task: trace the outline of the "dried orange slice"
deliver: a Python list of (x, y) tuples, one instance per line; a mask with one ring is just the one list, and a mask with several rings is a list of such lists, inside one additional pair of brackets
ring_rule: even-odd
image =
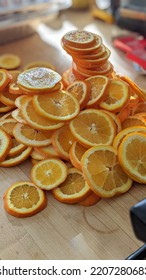
[[(9, 84), (9, 93), (14, 95), (18, 95), (22, 94), (20, 89), (18, 85), (16, 84), (18, 83), (12, 82), (10, 83)], [(17, 99), (17, 96), (16, 97)]]
[(62, 38), (62, 43), (68, 46), (72, 46), (78, 48), (78, 47), (80, 48), (84, 48), (88, 47), (93, 46), (95, 42), (95, 38), (93, 33), (83, 30), (74, 30), (67, 32)]
[(100, 102), (99, 107), (100, 105), (100, 108), (113, 112), (118, 112), (128, 103), (130, 99), (130, 95), (129, 86), (124, 82), (120, 80), (116, 79), (111, 79), (109, 84), (107, 88), (106, 89), (106, 94), (104, 100)]
[(36, 160), (40, 160), (38, 161), (43, 160), (46, 158), (39, 153), (39, 152), (34, 149), (33, 149), (30, 155), (31, 157), (32, 158)]
[(87, 149), (88, 148), (86, 148), (76, 141), (74, 141), (74, 142), (69, 150), (69, 157), (71, 162), (74, 167), (80, 170), (82, 170), (81, 161), (81, 159), (83, 155)]
[(22, 117), (26, 122), (27, 123), (31, 126), (37, 129), (42, 130), (54, 130), (63, 126), (64, 124), (65, 123), (49, 119), (42, 116), (37, 113), (34, 109), (32, 100), (31, 96), (30, 99), (28, 96), (27, 100), (26, 98), (22, 107), (21, 106), (21, 111)]
[(54, 70), (55, 72), (56, 68), (53, 64), (49, 63), (51, 62), (43, 61), (33, 61), (31, 62), (26, 64), (24, 68), (24, 70), (27, 70), (31, 68), (42, 67), (48, 68)]
[(27, 148), (27, 146), (20, 143), (14, 138), (11, 139), (12, 145), (12, 146), (10, 150), (9, 149), (8, 157), (13, 157), (19, 154)]
[(84, 178), (82, 172), (75, 168), (69, 168), (67, 177), (65, 181), (60, 185), (56, 188), (52, 190), (52, 193), (55, 198), (59, 201), (64, 203), (73, 204), (78, 203), (87, 197), (91, 192), (91, 190)]
[(89, 196), (79, 203), (80, 205), (88, 207), (94, 205), (102, 199), (93, 192), (90, 194), (89, 195)]
[(75, 81), (69, 85), (66, 89), (66, 91), (70, 92), (71, 93), (76, 97), (78, 101), (80, 106), (80, 110), (82, 110), (86, 105), (89, 100), (90, 96), (90, 90), (91, 92), (90, 84), (86, 81), (76, 80), (78, 81)]
[(62, 83), (64, 87), (65, 88), (66, 88), (72, 83), (76, 80), (76, 79), (72, 71), (72, 68), (68, 68), (70, 69), (65, 70), (62, 75)]
[(133, 180), (140, 183), (146, 183), (146, 135), (145, 133), (137, 132), (131, 132), (123, 138), (118, 150), (118, 155), (120, 163), (123, 169), (130, 177)]
[(39, 212), (45, 208), (47, 204), (47, 200), (44, 191), (40, 189), (31, 182), (24, 181), (22, 182), (18, 182), (9, 187), (4, 194), (3, 201), (4, 199), (4, 207), (7, 213), (16, 217), (18, 217), (22, 218), (31, 216)]
[(100, 144), (104, 144), (108, 145), (112, 144), (114, 138), (116, 133), (116, 127), (114, 122), (111, 117), (104, 112), (100, 110), (94, 109), (86, 109), (79, 113), (79, 114), (76, 118), (71, 121), (70, 122), (70, 128), (72, 133), (79, 143), (84, 146), (88, 148)]
[(1, 129), (0, 130), (0, 162), (4, 160), (8, 153), (12, 145), (11, 138), (6, 132)]
[(106, 88), (109, 82), (109, 81), (108, 77), (99, 75), (95, 76), (93, 76), (89, 78), (86, 79), (86, 81), (90, 84), (91, 92), (89, 100), (87, 104), (88, 109), (89, 108), (97, 105), (102, 98), (103, 100), (103, 98), (105, 94)]
[(0, 101), (0, 113), (5, 113), (10, 111), (15, 107), (13, 106), (8, 106), (4, 104)]
[(19, 108), (20, 109), (21, 109), (23, 105), (28, 98), (28, 96), (24, 95), (20, 95), (20, 96), (16, 98), (15, 102), (15, 106)]
[(18, 123), (14, 126), (13, 130), (13, 134), (17, 141), (25, 145), (33, 147), (35, 146), (37, 147), (42, 146), (46, 146), (50, 144), (51, 142), (52, 131), (43, 131), (37, 130), (26, 124)]
[(63, 182), (64, 182), (67, 176), (68, 172), (68, 171), (67, 167), (65, 163), (59, 159), (52, 159), (54, 158), (50, 159), (43, 160), (34, 165), (31, 170), (31, 179), (34, 184), (35, 184), (40, 188), (46, 190), (50, 190), (57, 187), (58, 186)]
[(23, 117), (22, 116), (20, 109), (16, 109), (12, 111), (11, 115), (16, 121), (20, 123), (27, 124), (27, 123)]
[(68, 125), (66, 125), (61, 128), (54, 131), (52, 135), (52, 144), (53, 146), (60, 158), (68, 161), (69, 159), (69, 150), (71, 146), (75, 140), (75, 139), (70, 130)]
[(15, 119), (11, 118), (12, 119), (6, 119), (0, 120), (0, 128), (4, 130), (5, 132), (11, 136), (13, 136), (13, 129), (17, 122)]
[(30, 147), (25, 148), (23, 151), (22, 151), (12, 156), (7, 155), (5, 159), (5, 161), (4, 159), (1, 163), (0, 161), (0, 166), (3, 167), (10, 167), (15, 166), (26, 160), (30, 155), (32, 151), (32, 148)]
[(57, 92), (51, 93), (47, 95), (35, 95), (33, 98), (33, 106), (37, 113), (45, 117), (53, 120), (62, 121), (67, 121), (72, 119), (77, 116), (80, 110), (79, 102), (77, 100), (72, 94), (66, 91), (62, 90)]
[(38, 90), (44, 90), (53, 88), (55, 85), (61, 81), (61, 76), (56, 72), (51, 69), (42, 67), (37, 67), (35, 68), (31, 68), (27, 70), (26, 70), (20, 74), (19, 75), (17, 80), (18, 84), (26, 89), (33, 91)]
[(146, 120), (142, 117), (134, 115), (130, 116), (128, 118), (123, 121), (121, 125), (122, 125), (122, 129), (124, 129), (128, 127), (137, 126), (146, 126)]
[(10, 54), (2, 54), (4, 55), (0, 55), (0, 68), (2, 68), (10, 70), (15, 69), (19, 67), (21, 63), (20, 57), (18, 55)]
[(0, 89), (1, 91), (8, 85), (12, 78), (12, 77), (8, 72), (8, 71), (4, 69), (0, 69)]
[(39, 152), (43, 157), (48, 158), (59, 158), (59, 155), (58, 154), (54, 148), (52, 144), (49, 145), (44, 147), (34, 147), (35, 151)]
[(137, 132), (146, 133), (146, 127), (142, 126), (132, 126), (128, 127), (124, 129), (123, 129), (118, 133), (117, 134), (114, 139), (113, 143), (113, 147), (117, 149), (118, 149), (119, 146), (125, 136), (132, 132)]
[(20, 95), (19, 94), (15, 94), (15, 95), (10, 93), (9, 90), (9, 88), (5, 88), (5, 90), (1, 91), (0, 94), (0, 98), (1, 102), (7, 106), (14, 106), (15, 108), (15, 102), (16, 98)]
[(83, 174), (87, 182), (92, 190), (96, 194), (101, 197), (112, 197), (126, 192), (131, 188), (133, 180), (129, 178), (129, 177), (123, 170), (120, 164), (118, 159), (117, 150), (112, 147), (113, 146), (105, 145), (98, 145), (95, 147), (93, 147), (87, 150), (84, 154), (81, 160)]

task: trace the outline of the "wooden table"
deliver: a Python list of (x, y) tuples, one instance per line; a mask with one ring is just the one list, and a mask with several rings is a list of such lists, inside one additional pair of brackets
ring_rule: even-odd
[[(0, 207), (0, 258), (12, 260), (17, 259), (79, 259), (124, 259), (130, 254), (141, 246), (142, 244), (134, 235), (131, 224), (129, 214), (129, 208), (135, 204), (146, 196), (146, 187), (138, 184), (132, 187), (132, 189), (124, 195), (110, 199), (103, 199), (93, 207), (85, 207), (78, 205), (68, 205), (60, 203), (54, 199), (50, 193), (47, 193), (48, 205), (43, 211), (32, 217), (23, 219), (14, 217), (5, 213), (3, 206), (3, 195), (5, 190), (14, 182), (25, 180), (30, 180), (30, 174), (31, 164), (29, 159), (16, 167), (0, 169), (1, 190), (0, 191), (1, 196)], [(34, 60), (45, 60), (49, 61), (55, 65), (59, 73), (63, 73), (71, 64), (71, 59), (60, 46), (60, 39), (65, 32), (75, 28), (85, 28), (101, 35), (105, 44), (109, 47), (112, 53), (110, 61), (112, 62), (117, 72), (128, 75), (132, 78), (142, 87), (146, 87), (146, 78), (136, 73), (131, 63), (126, 60), (123, 53), (114, 49), (112, 45), (112, 35), (120, 30), (113, 25), (108, 25), (92, 18), (88, 11), (79, 12), (70, 10), (62, 13), (52, 22), (45, 25), (43, 24), (38, 26), (39, 33), (21, 40), (0, 46), (0, 54), (5, 53), (13, 53), (18, 54), (22, 60), (21, 70), (25, 64)]]

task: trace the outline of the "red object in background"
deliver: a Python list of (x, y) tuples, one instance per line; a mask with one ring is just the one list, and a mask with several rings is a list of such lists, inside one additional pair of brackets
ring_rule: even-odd
[(141, 39), (135, 36), (122, 36), (115, 38), (113, 41), (113, 45), (117, 48), (125, 52), (126, 54), (126, 58), (127, 58), (138, 64), (140, 66), (146, 69), (146, 39)]
[(128, 52), (127, 51), (126, 57), (134, 62), (135, 62), (145, 69), (146, 69), (146, 39), (144, 39), (140, 41), (140, 46), (139, 44), (137, 48), (133, 48), (133, 50), (132, 50)]

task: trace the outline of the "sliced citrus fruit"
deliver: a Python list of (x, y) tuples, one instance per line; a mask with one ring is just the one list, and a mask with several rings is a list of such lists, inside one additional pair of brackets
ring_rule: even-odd
[(72, 46), (78, 48), (78, 47), (81, 48), (92, 47), (94, 45), (95, 41), (95, 39), (94, 34), (85, 30), (74, 30), (67, 32), (62, 38), (62, 43), (68, 46)]
[(49, 119), (42, 116), (38, 114), (35, 110), (33, 106), (32, 98), (30, 96), (30, 98), (28, 97), (24, 102), (23, 106), (21, 107), (21, 111), (22, 117), (26, 122), (27, 123), (31, 126), (37, 129), (44, 130), (54, 130), (63, 126), (64, 124), (65, 123)]
[(11, 116), (18, 122), (25, 124), (27, 124), (27, 123), (23, 117), (22, 116), (20, 109), (16, 109), (12, 111)]
[(88, 207), (94, 205), (102, 199), (93, 192), (90, 194), (89, 195), (89, 196), (79, 203), (80, 205)]
[(17, 123), (14, 127), (13, 130), (13, 134), (17, 141), (25, 145), (33, 147), (36, 146), (46, 146), (50, 144), (51, 142), (52, 131), (43, 131), (37, 130), (26, 124)]
[(39, 160), (43, 160), (46, 158), (43, 156), (37, 151), (33, 149), (30, 155), (31, 157), (31, 158), (41, 161)]
[(119, 133), (122, 129), (121, 122), (118, 116), (119, 115), (117, 115), (114, 113), (110, 112), (106, 110), (100, 109), (110, 116), (113, 120), (116, 126), (116, 134)]
[(36, 184), (39, 188), (46, 190), (50, 190), (57, 187), (58, 186), (63, 182), (64, 182), (67, 176), (68, 172), (68, 171), (67, 167), (65, 163), (59, 159), (52, 159), (54, 158), (50, 159), (43, 160), (34, 165), (31, 170), (31, 179), (35, 185)]
[(98, 145), (95, 147), (93, 147), (87, 150), (84, 154), (81, 160), (83, 174), (86, 180), (93, 192), (95, 192), (98, 196), (103, 197), (112, 197), (126, 192), (131, 188), (133, 180), (129, 178), (129, 177), (123, 170), (120, 164), (118, 159), (117, 150), (112, 147), (113, 146), (105, 145)]
[(140, 100), (146, 101), (146, 96), (143, 90), (132, 80), (127, 76), (120, 76), (120, 80), (121, 79), (127, 83), (128, 83), (130, 87), (133, 91), (134, 92), (137, 94)]
[(71, 93), (76, 97), (78, 101), (80, 106), (80, 110), (82, 110), (86, 105), (89, 100), (90, 96), (90, 89), (91, 91), (90, 84), (89, 85), (88, 81), (84, 81), (78, 80), (76, 81), (75, 81), (69, 85), (66, 89), (66, 91), (70, 92)]
[(0, 89), (1, 91), (8, 85), (12, 78), (12, 77), (8, 72), (8, 71), (4, 69), (0, 69)]
[(146, 183), (146, 135), (145, 133), (137, 132), (131, 132), (123, 138), (118, 150), (118, 155), (120, 163), (124, 171), (135, 181), (141, 183)]
[(124, 82), (120, 80), (116, 79), (111, 79), (109, 84), (106, 90), (106, 94), (104, 100), (100, 102), (99, 106), (101, 107), (99, 108), (105, 109), (112, 112), (119, 112), (121, 109), (123, 107), (128, 103), (130, 99), (130, 95), (129, 86)]
[(0, 161), (0, 166), (3, 167), (8, 167), (15, 166), (26, 160), (28, 158), (32, 151), (32, 148), (30, 147), (25, 148), (24, 150), (13, 156), (11, 156), (7, 155), (5, 159), (5, 161), (4, 159), (1, 163)]
[(22, 182), (18, 182), (9, 187), (4, 194), (3, 201), (4, 199), (4, 207), (6, 211), (7, 212), (11, 215), (22, 218), (31, 216), (38, 213), (39, 212), (45, 208), (47, 204), (47, 200), (44, 191), (40, 189), (31, 182), (23, 181)]
[(117, 114), (118, 117), (121, 123), (123, 122), (129, 117), (131, 113), (131, 109), (128, 103), (127, 105), (122, 108), (121, 109)]
[(15, 95), (10, 93), (9, 90), (9, 88), (5, 88), (4, 90), (0, 92), (0, 99), (2, 103), (8, 106), (15, 106), (15, 100), (19, 95), (20, 94), (16, 95), (15, 93)]
[(114, 122), (111, 117), (104, 112), (100, 110), (94, 109), (86, 109), (79, 113), (79, 115), (74, 119), (70, 122), (70, 128), (72, 133), (79, 143), (84, 146), (88, 148), (100, 144), (105, 144), (109, 145), (112, 144), (114, 138), (116, 133), (116, 127)]
[(121, 125), (122, 125), (122, 129), (124, 129), (128, 127), (137, 126), (146, 126), (146, 122), (144, 118), (143, 117), (135, 116), (137, 115), (134, 115), (130, 116), (126, 119), (123, 121)]
[(17, 80), (18, 84), (19, 85), (27, 89), (27, 88), (33, 91), (33, 90), (37, 90), (48, 89), (52, 88), (60, 81), (61, 81), (61, 75), (51, 69), (42, 67), (37, 67), (35, 68), (31, 68), (27, 70), (26, 70), (20, 74), (19, 75)]
[(20, 96), (16, 98), (15, 102), (15, 106), (19, 108), (20, 110), (21, 108), (25, 102), (28, 98), (28, 96), (24, 95), (20, 95)]
[(52, 135), (52, 144), (58, 155), (63, 159), (68, 161), (69, 159), (69, 150), (71, 146), (75, 140), (74, 136), (73, 135), (70, 130), (68, 125), (66, 125), (61, 128), (54, 131)]
[(97, 105), (99, 102), (103, 97), (105, 93), (106, 88), (109, 82), (109, 81), (108, 77), (99, 75), (97, 76), (93, 76), (89, 78), (86, 79), (86, 81), (90, 84), (91, 92), (89, 100), (87, 104), (87, 107), (92, 107), (93, 105)]
[(54, 158), (59, 158), (59, 156), (55, 149), (54, 148), (52, 144), (49, 145), (44, 147), (34, 147), (35, 150), (40, 153), (43, 157), (48, 158), (52, 158), (56, 157)]
[(45, 61), (41, 60), (43, 61), (33, 61), (29, 63), (26, 64), (24, 68), (24, 70), (27, 70), (31, 68), (42, 67), (48, 68), (54, 70), (55, 72), (56, 68), (54, 65), (49, 62)]
[(113, 147), (117, 149), (118, 149), (118, 148), (124, 137), (128, 134), (132, 132), (139, 132), (146, 133), (146, 127), (144, 126), (131, 126), (129, 127), (128, 127), (124, 129), (123, 129), (118, 133), (117, 134), (114, 139), (113, 143)]
[(62, 90), (57, 92), (51, 93), (47, 95), (35, 95), (33, 98), (33, 106), (37, 113), (47, 118), (54, 120), (63, 121), (67, 121), (73, 119), (79, 113), (80, 109), (79, 103), (75, 97), (70, 93), (66, 91)]
[(69, 168), (67, 177), (65, 181), (60, 185), (56, 188), (52, 190), (52, 193), (55, 198), (59, 201), (64, 203), (73, 204), (78, 203), (87, 197), (91, 192), (91, 190), (84, 178), (82, 172), (75, 168)]
[(82, 170), (81, 161), (81, 159), (83, 155), (87, 149), (88, 148), (86, 148), (76, 141), (74, 141), (74, 142), (69, 150), (69, 157), (71, 162), (74, 167), (80, 170)]
[(88, 77), (98, 75), (103, 75), (107, 76), (113, 71), (113, 67), (111, 63), (109, 62), (111, 61), (106, 61), (104, 64), (100, 65), (94, 69), (90, 69), (90, 68), (88, 69), (80, 66), (73, 62), (73, 69), (74, 69), (82, 75), (86, 77)]
[(70, 69), (65, 70), (62, 75), (62, 83), (64, 87), (65, 88), (66, 88), (72, 83), (76, 80), (76, 79), (72, 71), (72, 68), (68, 68)]
[(4, 160), (8, 153), (12, 145), (11, 138), (6, 132), (1, 129), (0, 130), (0, 162)]
[(4, 104), (0, 101), (0, 113), (5, 113), (11, 111), (13, 109), (14, 109), (15, 106), (8, 106)]
[(4, 130), (6, 132), (11, 136), (13, 136), (13, 129), (17, 122), (15, 119), (11, 118), (12, 119), (6, 119), (0, 120), (0, 128)]
[(4, 55), (0, 55), (0, 68), (9, 69), (7, 70), (15, 69), (19, 67), (21, 63), (20, 57), (18, 55), (12, 54), (2, 54)]
[(27, 148), (27, 146), (20, 143), (14, 138), (11, 139), (12, 145), (12, 146), (10, 150), (9, 151), (8, 155), (9, 157), (13, 157), (17, 155), (18, 154), (19, 154)]
[(9, 84), (9, 93), (13, 94), (14, 95), (20, 95), (21, 93), (19, 86), (16, 84), (18, 83), (12, 82), (10, 83)]

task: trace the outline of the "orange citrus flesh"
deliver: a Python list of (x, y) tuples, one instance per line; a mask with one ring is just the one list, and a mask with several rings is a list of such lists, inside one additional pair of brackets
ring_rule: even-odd
[(27, 182), (26, 181), (22, 182), (19, 182), (14, 184), (7, 189), (5, 193), (3, 198), (4, 202), (4, 207), (6, 211), (7, 212), (11, 215), (22, 218), (31, 216), (39, 212), (44, 209), (47, 205), (47, 201), (46, 196), (43, 190), (40, 189), (31, 182)]
[(53, 189), (52, 192), (53, 196), (58, 200), (63, 203), (74, 204), (74, 203), (78, 203), (87, 197), (91, 192), (91, 190), (84, 178), (82, 172), (75, 168), (69, 168), (67, 177), (65, 181), (59, 186), (58, 187)]
[(0, 68), (2, 68), (10, 70), (15, 69), (19, 67), (21, 63), (21, 60), (19, 56), (18, 55), (10, 54), (2, 54), (4, 55), (0, 55)]

